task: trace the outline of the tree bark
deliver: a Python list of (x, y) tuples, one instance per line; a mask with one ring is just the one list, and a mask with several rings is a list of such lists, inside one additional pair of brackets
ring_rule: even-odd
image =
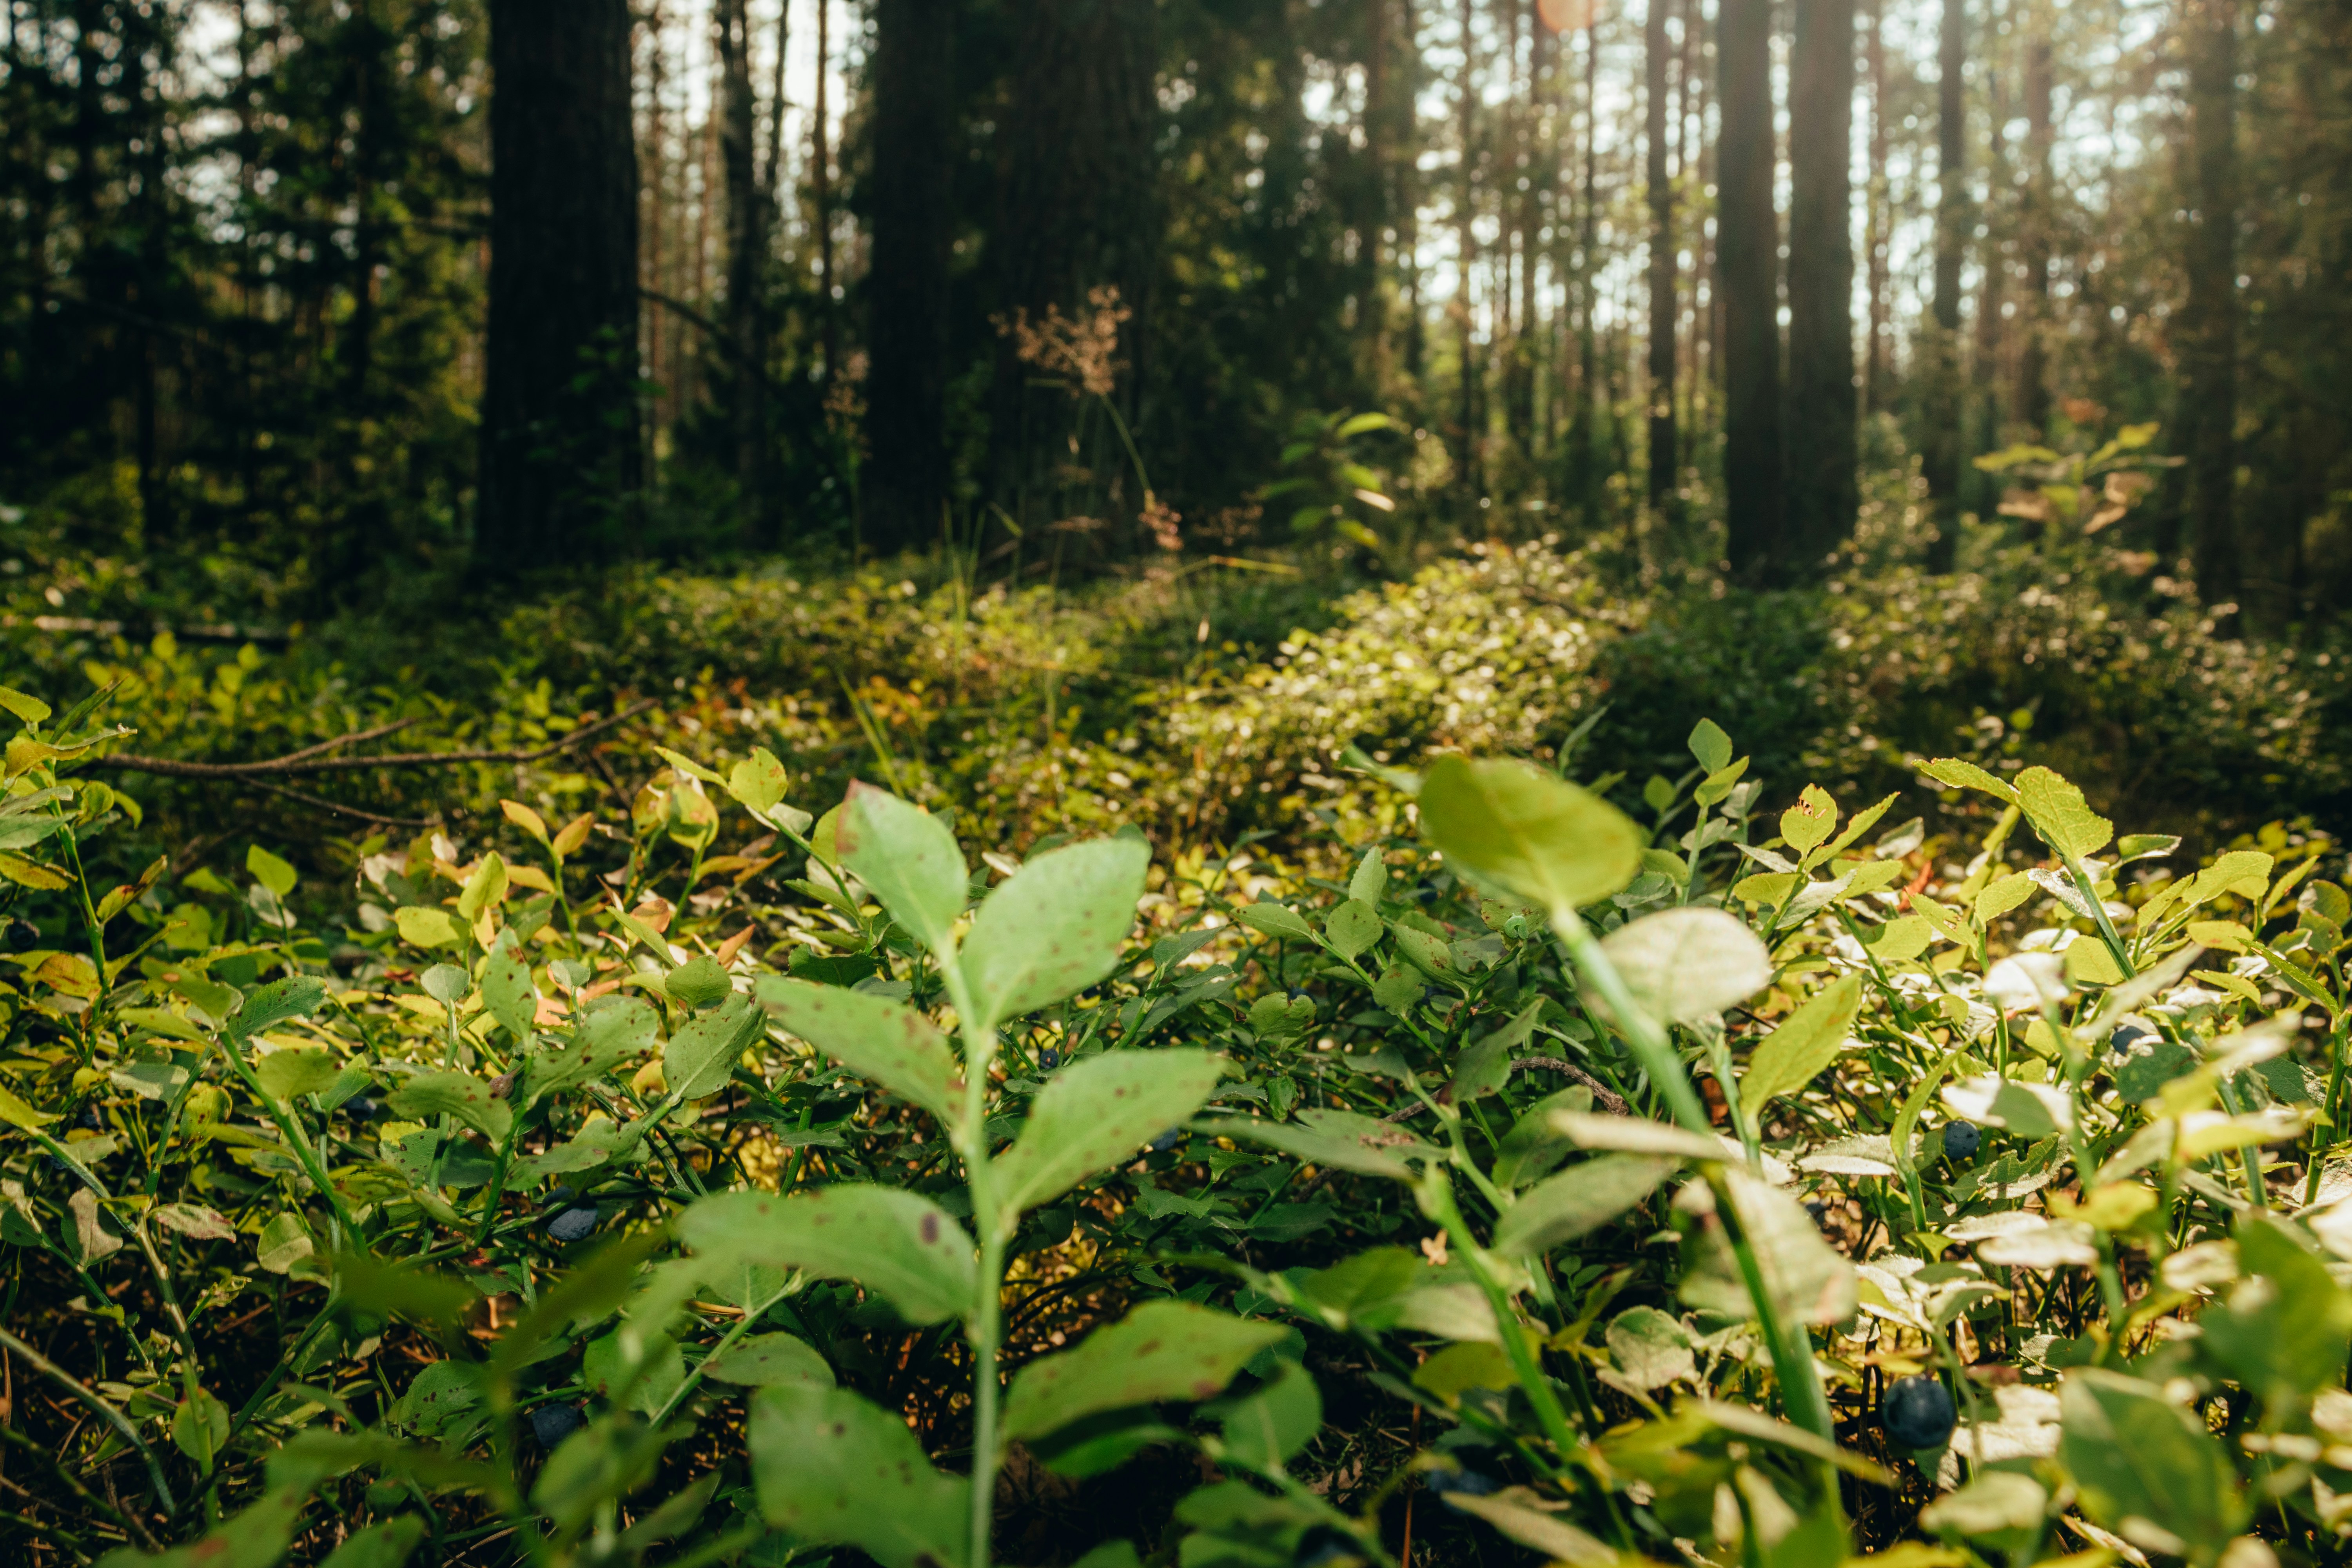
[(490, 10), (491, 252), (477, 552), (487, 570), (508, 574), (600, 552), (618, 535), (642, 474), (637, 405), (637, 181), (631, 96), (631, 16), (625, 0), (493, 0)]
[(1675, 413), (1677, 287), (1674, 220), (1675, 195), (1667, 161), (1667, 12), (1671, 0), (1649, 0), (1644, 26), (1646, 176), (1651, 225), (1648, 262), (1648, 500), (1653, 508), (1664, 507), (1675, 493), (1679, 472)]
[(881, 0), (877, 8), (867, 342), (870, 358), (867, 425), (870, 456), (862, 489), (865, 540), (876, 550), (914, 548), (938, 536), (950, 479), (946, 431), (955, 95), (951, 45), (958, 10), (951, 0)]
[(1938, 187), (1931, 322), (1926, 337), (1927, 381), (1921, 447), (1934, 532), (1927, 550), (1928, 570), (1945, 574), (1955, 568), (1960, 522), (1959, 494), (1962, 442), (1959, 346), (1960, 276), (1969, 216), (1964, 167), (1966, 0), (1943, 0), (1938, 49)]
[(1788, 575), (1799, 578), (1821, 572), (1828, 556), (1852, 539), (1858, 505), (1856, 399), (1852, 318), (1853, 282), (1851, 148), (1854, 68), (1854, 0), (1796, 0), (1794, 45), (1790, 91), (1791, 189), (1788, 292), (1790, 309), (1788, 426), (1790, 554)]
[(1889, 353), (1890, 321), (1888, 301), (1890, 263), (1891, 195), (1888, 175), (1889, 150), (1886, 61), (1884, 33), (1884, 0), (1866, 0), (1869, 26), (1866, 58), (1871, 109), (1865, 208), (1867, 328), (1864, 382), (1864, 405), (1874, 414), (1892, 405), (1894, 387)]
[(1460, 0), (1460, 35), (1463, 60), (1459, 94), (1460, 163), (1456, 216), (1459, 259), (1459, 421), (1461, 428), (1460, 481), (1465, 521), (1475, 509), (1483, 486), (1480, 471), (1479, 389), (1484, 377), (1477, 353), (1473, 282), (1477, 249), (1474, 226), (1475, 208), (1475, 44), (1473, 0)]
[(1770, 0), (1721, 0), (1718, 16), (1719, 124), (1717, 264), (1724, 314), (1725, 441), (1724, 469), (1728, 558), (1733, 574), (1750, 583), (1772, 582), (1783, 574), (1783, 471), (1780, 345), (1778, 321), (1778, 224), (1774, 203), (1775, 140), (1770, 86)]
[(2021, 268), (2025, 292), (2021, 349), (2011, 417), (2027, 426), (2030, 439), (2043, 440), (2050, 415), (2046, 337), (2050, 325), (2051, 267), (2053, 245), (2054, 192), (2053, 61), (2051, 37), (2050, 0), (2029, 0), (2023, 79), (2028, 131), (2028, 168), (2020, 216)]
[[(2182, 350), (2188, 513), (2199, 593), (2225, 635), (2235, 635), (2238, 618), (2233, 608), (2246, 583), (2234, 512), (2237, 332), (2235, 235), (2240, 195), (2236, 141), (2237, 0), (2190, 0), (2184, 9), (2189, 81), (2193, 210), (2189, 229), (2187, 318)], [(2265, 602), (2260, 619), (2283, 622), (2280, 605)]]
[[(1126, 365), (1118, 394), (1132, 419), (1144, 367), (1160, 221), (1156, 194), (1156, 14), (1151, 0), (1024, 0), (1003, 141), (1001, 211), (994, 237), (995, 293), (1002, 317), (1083, 309), (1092, 289), (1112, 287), (1132, 314), (1119, 340)], [(991, 396), (992, 489), (1026, 522), (1026, 502), (1034, 482), (1055, 462), (1068, 422), (1058, 413), (1031, 430), (1029, 376), (1009, 335), (1001, 337)], [(1034, 396), (1066, 400), (1064, 393), (1042, 390)]]
[(717, 0), (713, 16), (721, 68), (719, 132), (726, 196), (726, 322), (731, 374), (730, 421), (737, 483), (752, 522), (752, 542), (771, 549), (780, 541), (781, 508), (769, 465), (768, 371), (770, 333), (765, 268), (771, 231), (766, 196), (757, 177), (756, 104), (751, 68), (751, 29), (748, 0)]

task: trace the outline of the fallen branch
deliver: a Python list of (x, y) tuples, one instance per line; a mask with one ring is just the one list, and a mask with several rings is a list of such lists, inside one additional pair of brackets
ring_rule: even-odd
[(333, 801), (263, 779), (244, 780), (253, 787), (288, 798), (314, 809), (348, 816), (379, 826), (424, 828), (441, 826), (442, 818), (410, 818), (384, 816)]
[(246, 779), (323, 773), (437, 766), (470, 763), (525, 763), (541, 759), (638, 716), (656, 706), (655, 700), (647, 699), (621, 712), (580, 727), (554, 742), (535, 749), (498, 751), (483, 750), (397, 753), (371, 757), (325, 756), (320, 753), (392, 732), (413, 721), (343, 736), (277, 758), (249, 763), (207, 763), (123, 753), (95, 761), (90, 765), (167, 776), (195, 778)]

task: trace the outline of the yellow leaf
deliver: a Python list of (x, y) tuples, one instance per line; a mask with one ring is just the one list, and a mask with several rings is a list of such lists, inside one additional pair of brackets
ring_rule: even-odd
[(1802, 855), (1830, 839), (1838, 821), (1838, 810), (1832, 798), (1818, 785), (1807, 784), (1797, 804), (1782, 813), (1780, 822), (1781, 836), (1790, 846)]
[(477, 924), (485, 911), (503, 901), (509, 888), (509, 876), (504, 861), (495, 851), (484, 855), (460, 893), (457, 906), (464, 922), (469, 926)]
[(425, 948), (457, 945), (464, 940), (465, 930), (447, 911), (436, 908), (408, 906), (394, 910), (395, 922), (404, 940), (414, 945)]
[(579, 849), (588, 837), (594, 822), (593, 814), (583, 814), (573, 819), (556, 834), (551, 844), (551, 851), (560, 858), (567, 858)]
[(2035, 885), (2025, 872), (2012, 872), (1997, 879), (1986, 887), (1977, 897), (1972, 913), (1975, 924), (1980, 928), (2025, 903), (2033, 894)]
[(12, 853), (0, 853), (0, 877), (37, 890), (61, 890), (70, 886), (70, 879), (53, 868)]
[(56, 1115), (37, 1110), (7, 1089), (0, 1086), (0, 1119), (22, 1129), (32, 1130), (58, 1120)]
[(549, 845), (550, 838), (545, 821), (539, 812), (527, 805), (508, 799), (500, 799), (500, 809), (506, 819), (521, 829), (544, 847)]

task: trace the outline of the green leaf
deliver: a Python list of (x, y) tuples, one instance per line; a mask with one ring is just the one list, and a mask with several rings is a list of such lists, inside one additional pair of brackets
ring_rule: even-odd
[[(1740, 1226), (1782, 1321), (1821, 1326), (1846, 1321), (1856, 1310), (1857, 1285), (1853, 1266), (1827, 1244), (1811, 1217), (1790, 1193), (1735, 1168), (1727, 1172)], [(1699, 1310), (1738, 1318), (1753, 1318), (1755, 1310), (1741, 1272), (1719, 1225), (1694, 1232), (1690, 1246), (1695, 1256), (1680, 1285), (1680, 1300)], [(1677, 1202), (1697, 1199), (1704, 1212), (1713, 1212), (1711, 1190), (1693, 1183)]]
[(1141, 1305), (1118, 1323), (1097, 1329), (1075, 1348), (1027, 1363), (1013, 1378), (1003, 1411), (1003, 1435), (1008, 1441), (1041, 1436), (1087, 1416), (1129, 1406), (1172, 1400), (1204, 1401), (1218, 1393), (1258, 1352), (1285, 1339), (1288, 1331), (1280, 1325), (1242, 1319), (1181, 1300), (1160, 1300)]
[(429, 949), (461, 944), (466, 939), (466, 931), (448, 911), (436, 907), (404, 906), (394, 910), (394, 922), (403, 940), (415, 946)]
[(1780, 821), (1780, 834), (1790, 847), (1802, 855), (1830, 839), (1838, 821), (1838, 810), (1832, 798), (1818, 785), (1809, 784), (1801, 791), (1799, 802), (1782, 813)]
[(38, 724), (48, 719), (52, 712), (50, 706), (36, 698), (9, 687), (0, 686), (0, 707), (27, 724)]
[(970, 1557), (970, 1481), (934, 1470), (903, 1417), (846, 1391), (781, 1384), (762, 1390), (751, 1400), (750, 1418), (751, 1465), (762, 1517), (801, 1544), (851, 1544), (887, 1568), (953, 1568)]
[(2252, 1211), (2240, 1215), (2235, 1226), (2240, 1267), (2255, 1279), (2239, 1285), (2223, 1306), (2200, 1312), (2196, 1348), (2273, 1411), (2290, 1410), (2323, 1388), (2341, 1386), (2352, 1334), (2352, 1294), (2336, 1282), (2326, 1262), (2294, 1226), (2266, 1212)]
[(1340, 423), (1333, 433), (1337, 438), (1344, 440), (1375, 430), (1403, 428), (1399, 422), (1384, 413), (1373, 411), (1356, 415)]
[(961, 1125), (963, 1085), (960, 1067), (944, 1036), (917, 1011), (898, 1002), (866, 993), (771, 976), (759, 981), (756, 996), (782, 1026), (881, 1087), (930, 1111), (950, 1130)]
[(402, 1568), (427, 1531), (422, 1516), (409, 1512), (354, 1532), (322, 1563), (320, 1568)]
[(502, 932), (500, 940), (487, 957), (482, 970), (481, 989), (486, 1007), (518, 1045), (528, 1045), (533, 1037), (538, 1001), (529, 960), (511, 938)]
[(1372, 947), (1380, 940), (1385, 926), (1370, 903), (1351, 897), (1336, 907), (1325, 920), (1324, 935), (1329, 947), (1343, 959), (1352, 961)]
[(1533, 1258), (1613, 1220), (1643, 1200), (1664, 1178), (1681, 1165), (1678, 1160), (1624, 1154), (1607, 1154), (1581, 1163), (1531, 1187), (1501, 1216), (1494, 1232), (1493, 1250)]
[(1860, 975), (1849, 973), (1806, 1001), (1756, 1047), (1739, 1081), (1744, 1111), (1751, 1120), (1760, 1120), (1762, 1109), (1771, 1099), (1799, 1090), (1834, 1061), (1846, 1045), (1862, 1002)]
[(692, 1009), (709, 1008), (723, 1001), (731, 994), (732, 986), (727, 972), (709, 955), (700, 955), (671, 970), (664, 981), (664, 992), (674, 1004)]
[(2046, 767), (2036, 766), (2020, 773), (2015, 784), (2016, 799), (2037, 833), (2055, 850), (2077, 859), (2097, 853), (2113, 837), (2113, 823), (2090, 810), (2081, 789)]
[(1577, 1084), (1542, 1099), (1522, 1114), (1499, 1144), (1490, 1175), (1498, 1187), (1509, 1191), (1540, 1178), (1575, 1146), (1573, 1141), (1552, 1121), (1552, 1111), (1589, 1112), (1594, 1098), (1591, 1088)]
[(0, 1087), (0, 1120), (21, 1129), (30, 1131), (58, 1120), (56, 1114), (39, 1111), (5, 1087)]
[[(1513, 1542), (1572, 1568), (1597, 1568), (1623, 1560), (1617, 1552), (1552, 1510), (1554, 1507), (1527, 1488), (1513, 1487), (1492, 1494), (1471, 1494), (1457, 1490), (1444, 1494), (1446, 1503), (1459, 1511), (1475, 1515)], [(1833, 1568), (1843, 1554), (1802, 1564), (1801, 1568)], [(1800, 1563), (1767, 1563), (1763, 1568), (1800, 1568)]]
[(1236, 918), (1242, 924), (1261, 934), (1281, 940), (1294, 940), (1319, 945), (1319, 940), (1311, 926), (1293, 910), (1277, 902), (1267, 900), (1243, 907), (1236, 911)]
[(489, 1083), (461, 1072), (436, 1071), (414, 1075), (390, 1095), (388, 1104), (398, 1114), (421, 1121), (445, 1114), (453, 1116), (497, 1142), (503, 1142), (512, 1126), (512, 1110), (507, 1100), (494, 1097)]
[(640, 997), (610, 994), (593, 1002), (576, 1015), (571, 1038), (559, 1048), (533, 1055), (530, 1067), (530, 1092), (534, 1099), (583, 1081), (600, 1078), (620, 1063), (652, 1048), (661, 1022), (657, 1011)]
[(469, 928), (480, 920), (485, 911), (501, 903), (508, 890), (509, 882), (503, 858), (494, 850), (484, 855), (460, 890), (457, 904), (458, 918)]
[(1416, 1177), (1406, 1158), (1434, 1159), (1442, 1151), (1393, 1124), (1353, 1112), (1328, 1109), (1302, 1111), (1294, 1124), (1236, 1117), (1210, 1119), (1197, 1124), (1198, 1130), (1210, 1135), (1244, 1139), (1277, 1149), (1302, 1162), (1410, 1183)]
[(1719, 1014), (1770, 984), (1774, 970), (1764, 943), (1740, 921), (1721, 910), (1688, 907), (1664, 910), (1632, 921), (1603, 937), (1601, 945), (1628, 984), (1637, 1005), (1660, 1023), (1687, 1023)]
[(299, 1262), (313, 1255), (316, 1247), (299, 1216), (291, 1213), (281, 1213), (262, 1228), (256, 1240), (257, 1257), (260, 1267), (269, 1272), (285, 1275)]
[(912, 1192), (858, 1184), (841, 1184), (784, 1196), (753, 1191), (722, 1194), (698, 1200), (679, 1217), (678, 1235), (688, 1245), (709, 1256), (705, 1267), (761, 1263), (784, 1271), (802, 1268), (824, 1278), (854, 1279), (887, 1298), (904, 1319), (925, 1325), (970, 1313), (975, 1300), (974, 1244), (958, 1223), (930, 1200)]
[(782, 763), (766, 748), (755, 748), (748, 758), (735, 764), (723, 785), (730, 795), (755, 813), (768, 815), (782, 799), (789, 779)]
[(541, 1468), (530, 1494), (534, 1509), (549, 1517), (560, 1531), (569, 1531), (585, 1522), (602, 1504), (627, 1494), (652, 1479), (667, 1440), (665, 1434), (630, 1415), (614, 1414), (599, 1419), (563, 1440)]
[(2018, 803), (2018, 793), (2013, 787), (1992, 775), (1976, 764), (1957, 759), (1937, 759), (1922, 766), (1918, 771), (1928, 779), (1950, 788), (1973, 788), (2009, 804)]
[(1150, 858), (1149, 845), (1139, 838), (1112, 837), (1066, 847), (1034, 858), (986, 897), (974, 919), (957, 963), (981, 1017), (967, 1024), (974, 1035), (1073, 994), (1111, 974), (1134, 921)]
[(340, 1074), (340, 1065), (333, 1054), (326, 1049), (281, 1049), (262, 1057), (255, 1065), (255, 1073), (265, 1091), (283, 1105), (299, 1095), (319, 1093), (328, 1089)]
[(230, 1035), (241, 1042), (292, 1019), (310, 1016), (326, 1003), (328, 994), (322, 982), (310, 976), (293, 976), (265, 984), (247, 993), (228, 1025)]
[(1279, 1362), (1273, 1380), (1245, 1396), (1221, 1402), (1204, 1413), (1221, 1420), (1223, 1443), (1229, 1456), (1243, 1464), (1265, 1469), (1276, 1468), (1304, 1448), (1321, 1427), (1323, 1406), (1317, 1383), (1302, 1365), (1286, 1360)]
[(832, 1387), (835, 1380), (832, 1370), (820, 1354), (803, 1341), (788, 1333), (775, 1332), (750, 1336), (704, 1363), (705, 1376), (723, 1382), (761, 1387), (787, 1383)]
[(667, 1333), (647, 1332), (634, 1324), (626, 1324), (589, 1342), (583, 1356), (582, 1380), (590, 1394), (639, 1414), (653, 1415), (682, 1384), (686, 1374), (681, 1346)]
[(1223, 1056), (1193, 1049), (1118, 1051), (1078, 1060), (1058, 1072), (1038, 1094), (1016, 1142), (994, 1163), (998, 1201), (1008, 1226), (1025, 1210), (1048, 1202), (1091, 1175), (1131, 1161), (1145, 1143), (1193, 1117), (1213, 1090), (1226, 1064)]
[(1352, 874), (1349, 887), (1349, 898), (1376, 910), (1385, 894), (1388, 881), (1388, 872), (1380, 847), (1376, 845), (1365, 853)]
[[(478, 1292), (463, 1282), (416, 1264), (393, 1264), (362, 1250), (335, 1254), (331, 1261), (339, 1297), (379, 1316), (398, 1315), (449, 1331), (455, 1331), (467, 1309), (478, 1299)], [(270, 1231), (264, 1231), (263, 1242), (269, 1241)], [(295, 1216), (282, 1215), (279, 1224)]]
[(126, 1545), (100, 1558), (98, 1568), (274, 1568), (287, 1553), (308, 1498), (308, 1487), (275, 1487), (242, 1510), (222, 1521), (197, 1542), (152, 1556)]
[(949, 828), (920, 807), (854, 780), (835, 831), (841, 861), (874, 892), (893, 918), (943, 961), (954, 949), (954, 926), (963, 911), (969, 872)]
[(247, 870), (268, 891), (281, 899), (290, 893), (297, 882), (297, 873), (290, 864), (257, 845), (249, 847), (246, 863)]
[(1606, 1342), (1621, 1373), (1633, 1385), (1646, 1392), (1696, 1374), (1696, 1363), (1690, 1334), (1680, 1321), (1652, 1306), (1636, 1306), (1615, 1317), (1606, 1329)]
[(734, 995), (722, 1006), (698, 1014), (675, 1031), (664, 1053), (664, 1075), (671, 1093), (687, 1101), (705, 1098), (726, 1086), (740, 1056), (764, 1035), (765, 1016), (761, 1007), (749, 996)]
[(232, 1415), (224, 1403), (201, 1386), (185, 1394), (174, 1410), (171, 1430), (175, 1446), (206, 1472), (228, 1437)]
[(2228, 1453), (2196, 1415), (2166, 1398), (2159, 1386), (2108, 1370), (2078, 1369), (2070, 1373), (2061, 1390), (2061, 1435), (2057, 1458), (2078, 1487), (2084, 1509), (2095, 1521), (2151, 1551), (2210, 1564), (2238, 1529), (2244, 1514)]
[(1431, 840), (1457, 868), (1557, 915), (1601, 900), (1628, 885), (1639, 872), (1643, 835), (1625, 816), (1593, 795), (1530, 765), (1516, 762), (1471, 762), (1451, 755), (1440, 758), (1427, 773), (1419, 799), (1421, 816)]
[(1708, 774), (1719, 772), (1730, 763), (1734, 750), (1733, 743), (1727, 734), (1711, 719), (1703, 718), (1696, 725), (1687, 741), (1688, 750)]

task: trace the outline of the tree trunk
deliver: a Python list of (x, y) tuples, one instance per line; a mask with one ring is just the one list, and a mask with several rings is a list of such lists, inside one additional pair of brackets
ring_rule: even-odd
[(945, 429), (955, 127), (952, 43), (957, 8), (950, 0), (880, 0), (877, 11), (870, 219), (872, 235), (867, 300), (869, 459), (862, 489), (864, 538), (877, 551), (912, 548), (938, 537), (950, 477)]
[(753, 542), (772, 549), (782, 517), (766, 458), (769, 445), (767, 381), (770, 333), (765, 268), (770, 231), (766, 199), (757, 176), (755, 95), (751, 69), (751, 29), (748, 0), (717, 0), (713, 16), (721, 70), (719, 131), (726, 199), (726, 324), (732, 384), (730, 414), (737, 483), (752, 521)]
[[(1132, 315), (1119, 340), (1126, 363), (1120, 394), (1132, 418), (1143, 370), (1160, 221), (1155, 194), (1157, 16), (1151, 0), (1024, 0), (1003, 142), (1001, 213), (993, 237), (996, 298), (1003, 319), (1085, 309), (1091, 289), (1113, 288)], [(1029, 375), (1009, 335), (1000, 337), (991, 402), (992, 489), (1024, 522), (1055, 521), (1027, 516), (1026, 502), (1034, 480), (1067, 458), (1058, 445), (1069, 424), (1061, 413), (1032, 422)], [(1067, 400), (1062, 392), (1040, 390), (1035, 397)]]
[(1678, 465), (1675, 413), (1677, 288), (1674, 217), (1674, 190), (1668, 169), (1666, 135), (1668, 44), (1665, 16), (1671, 0), (1649, 0), (1644, 27), (1646, 178), (1651, 223), (1648, 262), (1648, 500), (1653, 508), (1664, 507), (1675, 491)]
[(1771, 0), (1721, 0), (1718, 16), (1719, 124), (1717, 264), (1724, 314), (1724, 375), (1726, 390), (1724, 469), (1728, 560), (1734, 575), (1749, 582), (1769, 582), (1783, 576), (1783, 450), (1780, 331), (1777, 318), (1778, 226), (1774, 203), (1775, 139), (1770, 87)]
[(1886, 59), (1884, 33), (1884, 0), (1866, 0), (1869, 23), (1866, 64), (1870, 83), (1871, 113), (1865, 208), (1867, 324), (1864, 384), (1865, 406), (1873, 413), (1883, 411), (1892, 404), (1893, 389), (1889, 353), (1890, 321), (1888, 308), (1891, 194), (1888, 176), (1889, 152)]
[(1931, 321), (1925, 345), (1927, 386), (1924, 402), (1923, 468), (1929, 493), (1933, 534), (1927, 552), (1929, 571), (1950, 572), (1956, 563), (1960, 521), (1959, 494), (1962, 440), (1958, 349), (1961, 267), (1969, 216), (1964, 176), (1964, 83), (1967, 0), (1943, 0), (1938, 54), (1938, 187)]
[(1473, 279), (1477, 252), (1474, 226), (1475, 205), (1475, 43), (1473, 0), (1461, 0), (1460, 36), (1464, 58), (1459, 92), (1460, 162), (1457, 210), (1459, 286), (1456, 303), (1460, 318), (1459, 420), (1461, 427), (1460, 479), (1465, 520), (1474, 511), (1483, 486), (1480, 471), (1481, 433), (1477, 427), (1480, 384), (1484, 374), (1477, 356)]
[(1852, 321), (1851, 148), (1854, 68), (1854, 0), (1796, 0), (1794, 45), (1790, 91), (1791, 189), (1788, 287), (1789, 310), (1790, 576), (1810, 575), (1822, 570), (1826, 558), (1852, 539), (1858, 505), (1856, 401)]
[(610, 544), (642, 475), (637, 408), (637, 184), (631, 96), (631, 17), (625, 0), (493, 0), (490, 10), (491, 252), (477, 552), (486, 568), (505, 574), (578, 558)]
[[(1969, 454), (2000, 447), (2004, 399), (2000, 396), (2008, 270), (2015, 235), (2015, 200), (2005, 128), (2010, 113), (2000, 0), (1989, 0), (1984, 23), (1986, 83), (1989, 110), (1987, 200), (1978, 216), (1985, 230), (1971, 374), (1975, 415), (1970, 432), (1974, 439)], [(1964, 467), (1963, 477), (1981, 499), (1986, 477)], [(1979, 510), (1991, 510), (1979, 500)]]
[[(2183, 12), (2189, 65), (2189, 149), (2193, 162), (2192, 201), (2186, 261), (2188, 300), (2182, 351), (2188, 514), (2199, 593), (2226, 636), (2236, 631), (2235, 605), (2245, 582), (2234, 510), (2237, 330), (2235, 236), (2239, 202), (2236, 138), (2237, 0), (2189, 0)], [(2264, 602), (2258, 620), (2283, 621), (2279, 605)]]
[(2029, 0), (2023, 81), (2028, 125), (2028, 175), (2020, 214), (2021, 252), (2025, 293), (2021, 341), (2011, 418), (2028, 427), (2028, 439), (2041, 442), (2046, 436), (2050, 411), (2046, 336), (2049, 331), (2054, 189), (2053, 72), (2050, 0)]

